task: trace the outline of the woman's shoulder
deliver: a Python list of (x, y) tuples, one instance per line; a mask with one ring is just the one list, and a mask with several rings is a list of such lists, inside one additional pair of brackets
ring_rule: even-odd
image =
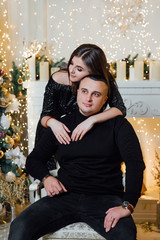
[(66, 71), (59, 71), (52, 74), (52, 80), (59, 84), (65, 85), (69, 85), (69, 81), (68, 72)]

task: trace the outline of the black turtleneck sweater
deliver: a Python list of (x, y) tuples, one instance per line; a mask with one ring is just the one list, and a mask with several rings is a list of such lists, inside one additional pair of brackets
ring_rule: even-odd
[[(145, 167), (138, 139), (130, 123), (123, 116), (119, 116), (105, 122), (97, 124), (84, 136), (82, 140), (72, 142), (69, 144), (60, 144), (56, 139), (50, 128), (48, 128), (46, 132), (42, 137), (37, 145), (29, 155), (26, 162), (26, 168), (29, 174), (30, 174), (35, 178), (42, 180), (44, 176), (48, 174), (46, 163), (54, 153), (56, 154), (60, 167), (58, 174), (58, 178), (64, 185), (68, 191), (89, 194), (101, 194), (118, 195), (135, 206), (140, 196), (143, 179), (143, 171)], [(72, 132), (76, 126), (87, 118), (77, 110), (74, 111), (61, 119), (61, 120)], [(121, 162), (125, 162), (126, 166), (126, 180), (125, 193), (123, 188), (122, 181)]]

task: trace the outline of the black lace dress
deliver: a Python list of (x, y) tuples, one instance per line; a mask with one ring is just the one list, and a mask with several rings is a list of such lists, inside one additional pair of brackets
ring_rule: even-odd
[[(41, 116), (37, 126), (35, 143), (36, 145), (44, 132), (46, 128), (41, 125), (40, 120), (45, 116), (50, 116), (56, 118), (54, 119), (59, 119), (61, 116), (70, 112), (76, 107), (76, 95), (72, 93), (72, 91), (71, 86), (57, 83), (57, 82), (53, 80), (51, 75), (48, 83), (47, 84), (45, 89), (44, 98)], [(118, 88), (115, 82), (111, 81), (110, 83), (111, 87), (111, 93), (110, 97), (108, 101), (110, 107), (115, 107), (119, 109), (123, 114), (125, 117), (126, 113), (126, 109), (124, 105), (123, 100), (118, 90)], [(48, 165), (49, 169), (54, 169), (54, 161), (50, 161)]]

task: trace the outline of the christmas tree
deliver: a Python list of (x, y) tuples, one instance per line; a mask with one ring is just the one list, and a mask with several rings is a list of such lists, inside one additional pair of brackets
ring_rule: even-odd
[(23, 88), (23, 83), (26, 79), (27, 73), (26, 67), (18, 68), (14, 62), (12, 64), (11, 79), (8, 78), (7, 74), (4, 70), (0, 68), (0, 200), (1, 204), (8, 202), (13, 208), (18, 201), (23, 202), (26, 197), (27, 190), (29, 183), (28, 178), (26, 175), (24, 167), (25, 165), (25, 161), (24, 150), (21, 142), (23, 133), (23, 124), (22, 107), (24, 113), (24, 104), (26, 92), (26, 89)]

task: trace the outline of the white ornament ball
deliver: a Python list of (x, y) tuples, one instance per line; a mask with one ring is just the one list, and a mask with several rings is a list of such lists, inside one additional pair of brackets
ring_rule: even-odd
[(8, 129), (10, 126), (10, 118), (7, 116), (3, 114), (0, 119), (0, 126), (5, 129)]
[(10, 171), (10, 172), (7, 173), (5, 177), (6, 181), (10, 182), (14, 181), (16, 177), (14, 173)]

